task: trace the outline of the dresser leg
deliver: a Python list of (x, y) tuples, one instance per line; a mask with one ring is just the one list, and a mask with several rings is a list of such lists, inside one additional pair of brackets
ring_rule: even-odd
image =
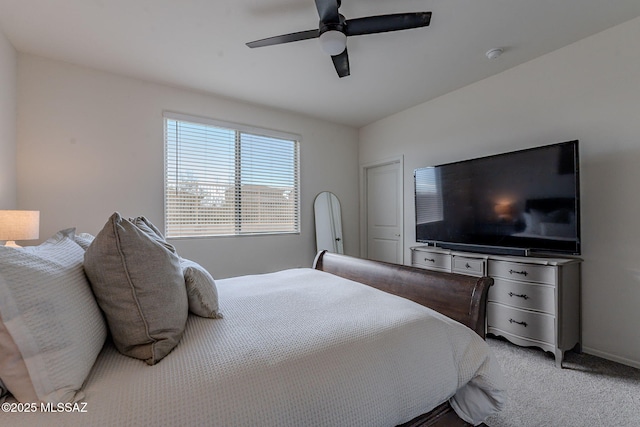
[(564, 357), (564, 351), (559, 349), (556, 349), (555, 353), (555, 357), (556, 367), (560, 368), (561, 370), (562, 366), (562, 362)]

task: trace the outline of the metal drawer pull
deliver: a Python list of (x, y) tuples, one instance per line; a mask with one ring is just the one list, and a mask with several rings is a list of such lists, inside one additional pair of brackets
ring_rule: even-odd
[(524, 325), (522, 326), (527, 327), (527, 323), (523, 321), (517, 321), (513, 319), (510, 318), (509, 321), (511, 323), (515, 323), (520, 325)]
[(467, 269), (471, 268), (471, 265), (468, 263), (467, 262), (465, 266)]
[(424, 258), (424, 261), (428, 261), (434, 263), (435, 263), (435, 259)]
[(527, 276), (527, 271), (521, 271), (509, 270), (509, 273), (512, 274), (517, 274)]
[(523, 300), (527, 300), (529, 297), (525, 294), (519, 295), (521, 294), (514, 294), (513, 292), (509, 292), (509, 296), (512, 297), (519, 297), (525, 299)]

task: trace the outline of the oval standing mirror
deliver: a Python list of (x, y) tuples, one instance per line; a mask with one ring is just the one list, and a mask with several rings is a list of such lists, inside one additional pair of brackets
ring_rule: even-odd
[(340, 203), (336, 195), (330, 192), (321, 192), (316, 197), (314, 203), (317, 251), (326, 250), (335, 253), (344, 254), (343, 244)]

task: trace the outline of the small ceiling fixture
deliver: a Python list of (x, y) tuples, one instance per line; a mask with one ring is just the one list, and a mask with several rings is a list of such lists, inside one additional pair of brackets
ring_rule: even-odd
[(502, 55), (502, 53), (505, 51), (501, 48), (493, 48), (486, 52), (486, 57), (490, 59), (495, 59)]

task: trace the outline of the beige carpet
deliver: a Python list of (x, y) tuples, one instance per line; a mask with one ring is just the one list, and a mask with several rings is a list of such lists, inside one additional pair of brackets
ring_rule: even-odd
[(505, 410), (499, 414), (489, 418), (485, 423), (490, 427), (512, 427), (555, 426), (570, 427), (574, 426), (635, 427), (640, 426), (640, 370), (582, 353), (568, 352), (562, 369), (556, 368), (552, 355), (539, 349), (519, 347), (500, 339), (488, 338), (487, 340), (503, 369), (509, 389), (509, 397)]

